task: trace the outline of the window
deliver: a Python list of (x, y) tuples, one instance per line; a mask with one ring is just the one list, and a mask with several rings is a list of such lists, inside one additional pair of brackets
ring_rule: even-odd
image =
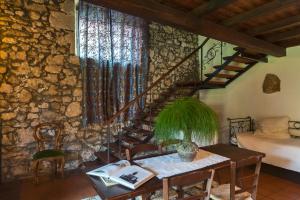
[[(86, 118), (85, 116), (86, 123), (96, 123), (103, 122), (119, 110), (132, 99), (143, 91), (146, 85), (148, 70), (148, 54), (147, 50), (148, 38), (148, 25), (143, 19), (102, 7), (96, 6), (81, 1), (79, 8), (78, 19), (78, 49), (84, 76), (85, 100), (84, 107)], [(120, 118), (126, 120), (135, 114), (136, 109), (131, 109)]]

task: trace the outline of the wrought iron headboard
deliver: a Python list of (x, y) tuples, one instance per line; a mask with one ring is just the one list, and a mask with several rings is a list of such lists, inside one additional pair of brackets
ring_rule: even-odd
[(248, 117), (240, 118), (228, 118), (229, 124), (229, 142), (234, 145), (237, 145), (237, 141), (236, 134), (242, 132), (247, 132), (254, 131), (254, 121), (249, 115)]
[(290, 120), (289, 123), (289, 129), (296, 130), (300, 131), (300, 121), (296, 121)]
[[(255, 130), (255, 124), (254, 119), (252, 119), (249, 115), (248, 117), (240, 118), (228, 118), (229, 124), (229, 142), (234, 145), (237, 145), (237, 140), (236, 135), (237, 133), (246, 132), (254, 132)], [(300, 121), (297, 121), (291, 120), (288, 122), (289, 128), (289, 129), (296, 130), (298, 130), (300, 135)]]

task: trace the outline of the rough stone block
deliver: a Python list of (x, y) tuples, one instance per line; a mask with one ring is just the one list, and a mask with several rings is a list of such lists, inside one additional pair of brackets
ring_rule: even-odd
[(56, 56), (51, 55), (47, 57), (47, 64), (52, 65), (64, 65), (64, 55), (54, 55)]
[(2, 60), (7, 59), (8, 55), (8, 53), (4, 51), (0, 51), (0, 59), (4, 59)]
[(25, 89), (23, 89), (18, 95), (19, 101), (23, 103), (27, 103), (31, 101), (30, 100), (32, 99), (32, 96), (30, 92)]
[(6, 83), (2, 83), (0, 86), (0, 93), (4, 93), (9, 94), (13, 92), (13, 88), (12, 85)]
[(3, 66), (0, 66), (0, 74), (3, 74), (7, 72), (7, 68)]
[(17, 115), (15, 112), (9, 112), (7, 113), (2, 113), (1, 116), (2, 120), (4, 120), (5, 121), (14, 119)]
[(45, 67), (45, 71), (49, 72), (50, 73), (60, 73), (62, 69), (62, 67), (57, 65), (48, 65)]
[(15, 38), (9, 37), (4, 37), (2, 40), (3, 43), (16, 44), (17, 42)]
[(65, 116), (66, 115), (68, 117), (76, 117), (80, 115), (81, 113), (81, 106), (79, 102), (73, 102), (69, 104), (66, 110)]
[(52, 11), (50, 14), (50, 16), (49, 21), (51, 26), (57, 29), (63, 29), (70, 30), (74, 30), (74, 20), (75, 20), (73, 15), (69, 15), (62, 12)]
[(33, 129), (31, 128), (22, 128), (17, 130), (18, 138), (18, 143), (19, 143), (18, 145), (22, 147), (22, 146), (26, 146), (30, 143), (31, 143), (35, 142), (33, 136)]

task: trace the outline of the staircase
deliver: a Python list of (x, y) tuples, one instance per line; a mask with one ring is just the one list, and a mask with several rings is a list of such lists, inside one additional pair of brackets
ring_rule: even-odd
[[(233, 55), (229, 56), (221, 57), (223, 60), (222, 64), (210, 67), (211, 72), (203, 74), (203, 66), (201, 66), (201, 75), (200, 80), (194, 81), (184, 81), (177, 79), (172, 82), (172, 85), (162, 92), (159, 98), (147, 103), (144, 109), (137, 114), (136, 117), (118, 131), (118, 135), (115, 135), (108, 133), (109, 138), (106, 143), (107, 149), (106, 151), (96, 152), (95, 155), (98, 159), (94, 162), (103, 163), (107, 163), (116, 161), (125, 158), (125, 148), (131, 148), (138, 144), (151, 142), (154, 135), (153, 128), (154, 119), (165, 106), (178, 98), (192, 96), (199, 90), (224, 88), (259, 62), (268, 62), (266, 55), (249, 51), (238, 47), (235, 47)], [(138, 100), (143, 97), (150, 94), (154, 87), (159, 86), (168, 77), (173, 76), (183, 63), (194, 55), (200, 50), (202, 51), (204, 46), (209, 39), (207, 38), (201, 45), (185, 58), (145, 90), (142, 94), (138, 96), (112, 117), (113, 118), (107, 122), (109, 127), (113, 120), (123, 112), (135, 105)]]

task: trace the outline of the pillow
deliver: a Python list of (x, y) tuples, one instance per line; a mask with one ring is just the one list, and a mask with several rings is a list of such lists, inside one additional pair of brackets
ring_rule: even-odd
[(283, 132), (271, 132), (267, 133), (263, 132), (262, 131), (258, 129), (258, 130), (255, 131), (254, 134), (256, 136), (267, 138), (276, 139), (288, 139), (290, 138), (290, 134), (287, 134)]
[(288, 134), (288, 132), (289, 124), (288, 126), (289, 118), (285, 116), (282, 117), (276, 117), (266, 118), (259, 121), (258, 126), (261, 131), (265, 133), (279, 133)]
[(300, 129), (289, 129), (289, 134), (292, 136), (300, 137)]

